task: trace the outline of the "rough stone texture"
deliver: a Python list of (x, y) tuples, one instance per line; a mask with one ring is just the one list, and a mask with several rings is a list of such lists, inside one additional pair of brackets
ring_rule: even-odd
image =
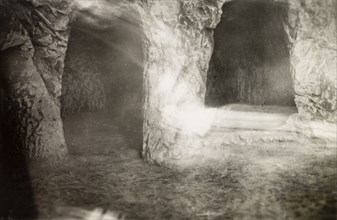
[[(106, 95), (104, 85), (102, 81), (102, 74), (97, 67), (97, 60), (94, 55), (86, 54), (84, 50), (75, 50), (73, 53), (71, 49), (67, 51), (67, 57), (66, 61), (65, 70), (62, 83), (62, 93), (61, 104), (62, 114), (70, 113), (74, 113), (84, 111), (92, 111), (101, 110), (105, 107), (106, 99)], [(81, 48), (84, 46), (90, 47), (90, 45), (85, 44), (77, 46)], [(81, 41), (78, 39), (71, 40), (73, 39), (71, 37), (70, 41)]]
[[(111, 115), (118, 115), (119, 110), (126, 112), (136, 106), (141, 113), (143, 61), (143, 52), (142, 45), (143, 33), (138, 12), (134, 7), (122, 8), (116, 13), (112, 12), (108, 15), (96, 18), (96, 13), (101, 14), (110, 8), (120, 6), (115, 2), (106, 2), (107, 6), (103, 8), (101, 13), (92, 10), (78, 12), (75, 20), (72, 24), (71, 35), (69, 40), (62, 85), (62, 94), (61, 103), (62, 115), (66, 116), (69, 113), (88, 111), (92, 112), (94, 111), (105, 112)], [(98, 20), (90, 20), (91, 16)]]
[[(145, 45), (144, 98), (144, 157), (151, 162), (169, 163), (177, 159), (182, 161), (196, 155), (205, 155), (215, 147), (223, 144), (225, 139), (232, 136), (225, 144), (242, 143), (266, 141), (263, 137), (271, 137), (281, 141), (294, 139), (297, 135), (284, 136), (274, 132), (252, 133), (248, 135), (235, 133), (224, 135), (225, 128), (240, 128), (241, 124), (235, 119), (247, 119), (256, 117), (257, 121), (250, 121), (250, 128), (262, 127), (277, 118), (275, 127), (279, 121), (285, 121), (287, 117), (280, 115), (250, 114), (246, 113), (236, 114), (217, 109), (205, 108), (204, 103), (208, 65), (213, 49), (213, 30), (221, 19), (221, 6), (225, 0), (142, 0), (137, 6), (142, 18), (146, 39)], [(70, 0), (54, 2), (46, 0), (8, 1), (1, 1), (1, 36), (0, 47), (2, 59), (1, 67), (4, 73), (2, 83), (12, 111), (11, 117), (7, 119), (21, 145), (28, 149), (32, 157), (62, 156), (66, 152), (60, 115), (61, 78), (68, 34), (68, 24), (71, 12), (69, 5)], [(289, 17), (287, 27), (290, 40), (291, 58), (296, 100), (300, 115), (308, 119), (319, 118), (329, 121), (336, 121), (336, 53), (335, 0), (303, 0), (299, 1), (289, 1)], [(222, 132), (209, 132), (212, 126)], [(130, 8), (130, 1), (118, 1), (127, 4)], [(266, 120), (261, 123), (260, 118)]]
[(197, 162), (201, 158), (222, 158), (225, 151), (221, 150), (233, 144), (260, 143), (264, 137), (272, 135), (269, 139), (280, 141), (297, 139), (296, 135), (290, 134), (282, 135), (277, 132), (257, 133), (248, 132), (239, 133), (229, 130), (231, 127), (240, 128), (248, 126), (252, 129), (258, 128), (264, 130), (285, 123), (287, 117), (282, 115), (245, 113), (231, 113), (224, 109), (207, 108), (204, 104), (206, 89), (207, 70), (213, 49), (213, 30), (220, 20), (222, 1), (180, 1), (145, 1), (139, 7), (147, 40), (145, 44), (144, 98), (143, 102), (144, 108), (144, 137), (143, 155), (149, 162), (162, 163), (169, 165), (184, 164), (192, 161)]
[(195, 134), (189, 132), (184, 123), (180, 122), (179, 118), (185, 118), (183, 114), (202, 108), (206, 89), (206, 78), (209, 60), (211, 56), (213, 45), (213, 30), (220, 19), (222, 1), (208, 1), (204, 0), (196, 1), (182, 1), (178, 0), (166, 1), (149, 0), (144, 2), (138, 7), (143, 21), (143, 26), (145, 33), (147, 39), (145, 43), (144, 90), (143, 96), (144, 114), (144, 147), (143, 156), (148, 160), (152, 162), (156, 161), (160, 163), (172, 158), (181, 156), (181, 152), (175, 152), (189, 147), (192, 143), (184, 143), (190, 141), (196, 144), (197, 142), (192, 141)]
[(292, 72), (296, 97), (295, 101), (300, 115), (307, 119), (323, 119), (329, 122), (336, 123), (337, 118), (336, 105), (337, 80), (336, 77), (337, 56), (336, 29), (337, 5), (336, 0), (328, 0), (324, 1), (316, 0), (310, 0), (292, 1), (288, 0), (289, 12), (287, 28), (290, 41), (290, 45)]
[[(334, 130), (326, 127), (322, 124), (305, 124), (295, 116), (289, 118), (289, 114), (267, 113), (263, 112), (227, 111), (231, 106), (216, 109), (205, 107), (204, 103), (207, 71), (213, 48), (213, 30), (220, 20), (223, 1), (211, 1), (201, 0), (197, 1), (181, 0), (169, 1), (147, 0), (138, 5), (141, 16), (146, 37), (145, 47), (144, 86), (143, 100), (144, 110), (144, 139), (143, 154), (144, 158), (151, 162), (169, 164), (185, 164), (191, 161), (197, 162), (202, 159), (219, 159), (226, 155), (226, 148), (236, 145), (249, 145), (270, 142), (298, 141), (299, 145), (304, 138), (303, 134), (310, 136), (330, 136), (335, 140)], [(298, 81), (299, 77), (307, 76), (308, 72), (301, 69), (312, 66), (311, 73), (322, 78), (315, 79), (315, 84), (326, 85), (327, 78), (331, 82), (333, 72), (331, 68), (336, 68), (333, 54), (335, 55), (334, 45), (330, 49), (326, 46), (318, 50), (318, 57), (312, 53), (300, 53), (303, 44), (302, 40), (294, 42), (291, 38), (291, 58), (295, 83), (296, 101), (301, 117), (308, 105), (302, 100), (310, 95), (300, 96)], [(300, 39), (301, 34), (315, 32), (314, 36), (327, 36), (331, 45), (334, 31), (327, 28), (331, 26), (324, 23), (320, 16), (326, 17), (325, 12), (332, 2), (322, 4), (318, 8), (318, 1), (297, 1), (296, 6), (289, 2), (290, 7), (288, 33), (301, 33), (296, 35), (296, 39)], [(335, 108), (335, 97), (332, 87), (320, 91), (331, 91), (323, 94), (330, 98), (319, 97), (313, 101), (317, 112), (324, 112), (321, 117), (327, 120), (331, 120), (331, 108)], [(291, 21), (297, 21), (297, 16), (306, 14), (319, 14), (317, 27), (303, 27)], [(309, 19), (298, 20), (304, 24), (315, 22), (315, 17)], [(328, 58), (327, 63), (318, 64), (322, 55)], [(299, 63), (297, 55), (310, 57), (302, 60), (303, 64)], [(306, 2), (313, 10), (306, 12)], [(310, 76), (304, 78), (308, 80), (314, 79)], [(309, 83), (306, 87), (309, 91), (311, 87)], [(246, 129), (261, 130), (252, 132)], [(310, 39), (311, 43), (318, 39)], [(330, 12), (327, 17), (332, 18)], [(320, 105), (321, 100), (326, 103)], [(324, 31), (319, 33), (315, 30)], [(328, 100), (332, 103), (327, 105)], [(299, 81), (306, 83), (303, 79)]]
[(67, 152), (60, 113), (61, 80), (63, 71), (65, 53), (67, 48), (69, 29), (68, 25), (73, 13), (72, 1), (65, 0), (57, 1), (28, 0), (26, 1), (1, 1), (0, 6), (1, 26), (0, 35), (1, 75), (2, 86), (8, 101), (5, 116), (2, 125), (6, 127), (8, 141), (6, 147), (10, 148), (17, 147), (28, 153), (30, 158), (39, 158), (57, 159), (63, 157)]

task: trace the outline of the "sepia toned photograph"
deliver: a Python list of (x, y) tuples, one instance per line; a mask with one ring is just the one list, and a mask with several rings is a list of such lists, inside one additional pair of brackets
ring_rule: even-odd
[(0, 220), (337, 220), (337, 0), (0, 0)]

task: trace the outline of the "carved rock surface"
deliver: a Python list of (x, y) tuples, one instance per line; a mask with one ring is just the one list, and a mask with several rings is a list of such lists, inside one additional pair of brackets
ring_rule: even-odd
[(288, 45), (288, 37), (284, 27), (284, 19), (286, 15), (286, 8), (283, 4), (270, 1), (260, 1), (253, 0), (249, 1), (232, 1), (224, 4), (222, 8), (223, 11), (221, 20), (215, 29), (214, 34), (214, 41), (215, 43), (207, 78), (207, 89), (205, 101), (206, 105), (217, 107), (233, 103), (242, 103), (256, 105), (266, 105), (295, 106), (293, 84), (290, 69), (290, 63)]
[[(145, 44), (144, 87), (143, 101), (144, 111), (144, 149), (143, 154), (146, 159), (153, 162), (165, 162), (170, 158), (179, 157), (181, 148), (179, 139), (187, 141), (193, 139), (194, 134), (181, 135), (181, 130), (185, 126), (175, 119), (178, 113), (194, 107), (198, 108), (203, 106), (204, 98), (206, 90), (206, 77), (209, 61), (212, 53), (213, 45), (213, 30), (220, 19), (221, 15), (221, 8), (223, 1), (208, 1), (204, 0), (194, 1), (185, 1), (177, 0), (167, 1), (149, 0), (143, 2), (138, 6), (143, 23), (146, 40)], [(188, 147), (192, 144), (188, 143), (184, 147)]]
[(288, 1), (289, 11), (287, 26), (290, 43), (290, 47), (292, 67), (292, 72), (296, 97), (295, 101), (300, 114), (307, 119), (322, 119), (335, 124), (337, 119), (336, 103), (337, 81), (336, 75), (337, 71), (337, 37), (336, 30), (337, 2), (334, 0), (328, 0), (324, 1), (314, 0)]
[[(101, 110), (105, 107), (106, 99), (106, 95), (103, 83), (101, 79), (101, 74), (97, 68), (97, 63), (95, 57), (89, 55), (82, 51), (78, 51), (73, 52), (70, 50), (68, 50), (65, 68), (65, 71), (62, 82), (62, 91), (61, 106), (62, 114), (71, 113), (75, 113), (83, 111), (90, 111)], [(82, 47), (86, 45), (79, 45)]]
[[(295, 132), (268, 131), (268, 127), (273, 128), (286, 124), (288, 131), (299, 131), (305, 133), (302, 129), (314, 129), (310, 126), (305, 126), (301, 120), (321, 119), (325, 121), (335, 121), (336, 99), (336, 57), (334, 4), (333, 0), (323, 2), (318, 0), (290, 1), (280, 1), (288, 5), (288, 17), (285, 21), (286, 32), (290, 39), (290, 58), (295, 94), (295, 100), (299, 113), (293, 117), (275, 114), (244, 113), (238, 114), (229, 112), (224, 109), (205, 108), (204, 102), (206, 89), (206, 79), (208, 67), (214, 45), (213, 40), (213, 30), (220, 21), (223, 1), (200, 0), (196, 1), (184, 0), (161, 1), (157, 0), (144, 0), (138, 6), (142, 19), (146, 38), (145, 42), (144, 89), (143, 97), (144, 113), (144, 139), (143, 154), (144, 158), (151, 162), (169, 164), (175, 164), (195, 158), (206, 158), (217, 152), (207, 153), (220, 148), (243, 144), (259, 144), (272, 141), (294, 141), (303, 137)], [(247, 121), (251, 129), (260, 129), (266, 131), (256, 132), (232, 132), (226, 128), (233, 126), (237, 128), (243, 128), (247, 125)], [(222, 132), (211, 132), (214, 124)], [(221, 158), (221, 152), (226, 153), (222, 150), (215, 155)], [(293, 120), (301, 122), (295, 126)]]
[(64, 139), (62, 121), (60, 115), (61, 82), (63, 70), (64, 61), (69, 33), (69, 29), (68, 25), (73, 13), (72, 1), (65, 0), (59, 1), (45, 1), (35, 0), (33, 1), (1, 1), (0, 6), (1, 28), (0, 33), (1, 79), (7, 101), (6, 105), (9, 107), (5, 109), (3, 124), (7, 133), (8, 141), (6, 145), (7, 148), (17, 147), (28, 153), (31, 158), (39, 158), (58, 159), (64, 156), (67, 152), (66, 144)]
[[(213, 120), (220, 111), (216, 109), (206, 109), (204, 105), (207, 73), (214, 45), (213, 40), (213, 30), (219, 22), (222, 14), (221, 7), (225, 0), (144, 0), (140, 1), (117, 1), (127, 7), (135, 3), (141, 16), (145, 35), (145, 53), (143, 89), (144, 121), (144, 157), (151, 162), (168, 163), (173, 160), (190, 157), (196, 154), (203, 155), (203, 151), (213, 146), (219, 146), (229, 134), (220, 133), (216, 135), (218, 139), (207, 133), (212, 125)], [(69, 32), (68, 24), (72, 17), (73, 1), (69, 0), (54, 1), (50, 0), (36, 0), (18, 1), (2, 0), (0, 4), (0, 41), (2, 81), (1, 87), (8, 98), (8, 112), (12, 111), (6, 119), (10, 132), (17, 134), (12, 142), (28, 151), (31, 157), (45, 158), (54, 157), (62, 157), (66, 152), (60, 112), (61, 81)], [(289, 5), (288, 18), (285, 25), (290, 41), (289, 49), (296, 97), (295, 101), (300, 115), (307, 120), (320, 119), (336, 123), (336, 0), (303, 0), (293, 1), (279, 0)], [(233, 134), (241, 143), (243, 137)]]
[(140, 25), (140, 18), (137, 11), (129, 2), (129, 7), (113, 2), (100, 0), (98, 5), (99, 9), (92, 7), (86, 11), (78, 11), (76, 20), (72, 24), (71, 36), (69, 40), (62, 85), (62, 90), (61, 107), (63, 116), (67, 113), (85, 111), (103, 111), (116, 112), (116, 110), (121, 110), (126, 111), (131, 108), (128, 102), (134, 106), (135, 102), (125, 97), (126, 93), (130, 96), (136, 95), (134, 99), (141, 105), (142, 77), (143, 70), (142, 29)]

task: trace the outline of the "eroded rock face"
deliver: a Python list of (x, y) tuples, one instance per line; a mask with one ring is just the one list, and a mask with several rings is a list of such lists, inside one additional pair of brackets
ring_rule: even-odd
[[(213, 30), (219, 22), (221, 15), (221, 7), (224, 1), (213, 1), (201, 0), (197, 1), (181, 0), (170, 1), (144, 0), (138, 7), (142, 17), (145, 34), (147, 39), (145, 45), (144, 98), (144, 138), (143, 155), (148, 161), (167, 164), (190, 160), (196, 155), (203, 157), (218, 157), (226, 151), (222, 146), (229, 146), (237, 144), (249, 144), (276, 140), (281, 141), (297, 140), (294, 133), (267, 131), (263, 133), (255, 132), (227, 132), (223, 130), (218, 133), (208, 132), (213, 125), (222, 127), (226, 127), (226, 121), (238, 127), (238, 119), (245, 123), (244, 119), (247, 115), (243, 114), (239, 116), (234, 113), (221, 113), (219, 109), (205, 108), (204, 101), (206, 89), (206, 75), (213, 48)], [(299, 111), (299, 116), (305, 116), (306, 120), (318, 118), (328, 121), (335, 121), (336, 95), (335, 79), (336, 53), (336, 45), (332, 42), (335, 37), (335, 23), (333, 13), (333, 0), (324, 2), (308, 0), (304, 1), (279, 1), (289, 6), (289, 14), (285, 25), (290, 37), (290, 59), (296, 97), (295, 101)], [(257, 129), (262, 120), (273, 129), (272, 120), (276, 118), (282, 125), (287, 120), (275, 115), (266, 115), (252, 114), (257, 120), (249, 125), (252, 129)], [(267, 117), (271, 119), (269, 124)]]
[(176, 156), (180, 158), (182, 148), (188, 148), (191, 144), (178, 141), (178, 139), (187, 141), (193, 139), (193, 134), (181, 132), (185, 128), (185, 123), (181, 123), (178, 118), (185, 118), (181, 113), (203, 106), (206, 89), (206, 77), (209, 61), (212, 53), (213, 45), (213, 30), (220, 19), (221, 15), (221, 8), (223, 1), (208, 1), (204, 0), (196, 1), (185, 1), (177, 0), (167, 1), (149, 0), (138, 6), (142, 18), (144, 31), (147, 39), (145, 43), (145, 60), (143, 104), (144, 106), (144, 149), (143, 154), (146, 159), (153, 162), (163, 162)]
[(337, 57), (336, 32), (337, 2), (334, 0), (321, 1), (317, 0), (310, 0), (294, 1), (288, 0), (289, 11), (287, 27), (290, 41), (290, 47), (292, 67), (292, 72), (296, 97), (295, 101), (300, 114), (307, 119), (321, 119), (335, 123), (337, 119), (336, 104), (336, 99), (337, 85), (336, 76), (337, 68), (336, 70)]
[(0, 6), (1, 25), (0, 38), (1, 70), (1, 79), (7, 101), (7, 106), (4, 120), (2, 121), (7, 133), (8, 141), (5, 145), (9, 148), (17, 147), (29, 153), (30, 158), (40, 158), (57, 159), (62, 157), (66, 154), (67, 150), (64, 138), (62, 122), (60, 115), (61, 82), (69, 32), (69, 21), (71, 20), (73, 12), (72, 0), (51, 1), (28, 1), (1, 1)]
[[(143, 27), (146, 38), (143, 94), (144, 116), (144, 157), (151, 162), (168, 163), (172, 160), (188, 157), (196, 152), (211, 151), (210, 145), (218, 146), (224, 143), (223, 133), (205, 136), (212, 125), (217, 110), (205, 108), (204, 101), (205, 97), (207, 72), (214, 45), (212, 32), (221, 19), (221, 8), (225, 0), (143, 0), (141, 1), (120, 1), (128, 7), (135, 3), (142, 17)], [(8, 99), (11, 113), (7, 121), (12, 133), (18, 134), (13, 141), (27, 149), (32, 157), (62, 157), (66, 152), (60, 113), (61, 80), (69, 30), (68, 25), (72, 15), (72, 0), (53, 1), (45, 0), (10, 1), (1, 1), (0, 8), (1, 23), (0, 40), (2, 79), (2, 86)], [(296, 102), (300, 115), (308, 120), (320, 118), (332, 122), (336, 121), (336, 0), (309, 0), (293, 1), (279, 0), (288, 4), (289, 14), (286, 26), (290, 42), (290, 55)]]
[[(96, 12), (92, 7), (91, 10), (78, 12), (75, 20), (72, 24), (71, 35), (69, 40), (62, 85), (61, 109), (64, 116), (68, 113), (76, 113), (86, 111), (98, 111), (107, 113), (112, 116), (118, 117), (118, 111), (124, 112), (128, 111), (136, 106), (141, 112), (143, 61), (143, 51), (142, 47), (143, 33), (140, 24), (140, 18), (136, 9), (130, 3), (128, 7), (113, 2), (100, 0), (98, 3), (105, 4), (100, 6), (101, 11)], [(100, 17), (105, 12), (107, 15)], [(92, 16), (96, 20), (90, 20)]]

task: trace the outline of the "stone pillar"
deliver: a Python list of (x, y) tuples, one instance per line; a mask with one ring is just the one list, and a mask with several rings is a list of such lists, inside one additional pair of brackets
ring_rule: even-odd
[(61, 159), (67, 152), (63, 131), (63, 126), (60, 114), (61, 83), (65, 56), (69, 34), (69, 22), (73, 14), (73, 8), (72, 0), (55, 1), (51, 0), (45, 1), (40, 0), (10, 1), (5, 0), (0, 3), (1, 30), (0, 31), (1, 81), (8, 101), (6, 111), (6, 117), (1, 124), (6, 126), (7, 143), (5, 147), (10, 148), (16, 147), (28, 153), (30, 158), (45, 159)]
[(143, 96), (144, 114), (144, 138), (143, 155), (145, 159), (151, 162), (170, 163), (174, 160), (186, 156), (187, 152), (198, 145), (197, 136), (203, 134), (209, 127), (211, 122), (210, 118), (214, 113), (203, 108), (206, 89), (206, 75), (213, 48), (213, 30), (220, 20), (223, 0), (216, 1), (198, 0), (174, 0), (170, 1), (152, 0), (145, 0), (138, 6), (142, 20), (145, 34), (145, 52)]
[(336, 105), (337, 77), (337, 53), (336, 30), (337, 0), (303, 0), (299, 1), (287, 0), (289, 13), (286, 28), (288, 33), (290, 44), (290, 53), (292, 69), (292, 75), (294, 82), (294, 87), (296, 96), (295, 100), (300, 116), (307, 120), (315, 120), (320, 119), (329, 122), (335, 123), (337, 119)]

